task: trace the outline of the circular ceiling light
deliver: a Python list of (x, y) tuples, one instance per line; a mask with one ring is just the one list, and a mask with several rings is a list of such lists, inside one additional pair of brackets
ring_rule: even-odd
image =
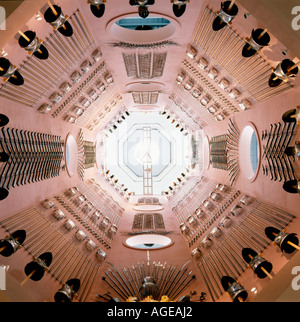
[(151, 212), (160, 211), (164, 209), (161, 205), (154, 205), (148, 204), (150, 205), (137, 205), (133, 207), (133, 210), (137, 211), (146, 212)]
[(167, 247), (173, 244), (172, 240), (168, 237), (156, 234), (142, 234), (137, 236), (131, 237), (125, 240), (124, 244), (128, 247), (143, 250), (158, 249)]

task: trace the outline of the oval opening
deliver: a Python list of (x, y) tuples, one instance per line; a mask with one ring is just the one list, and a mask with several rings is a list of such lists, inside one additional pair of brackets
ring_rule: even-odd
[(144, 235), (140, 235), (128, 238), (124, 243), (127, 246), (133, 248), (142, 250), (159, 249), (167, 247), (174, 243), (172, 241), (169, 237), (153, 234), (142, 234)]
[(179, 25), (173, 18), (157, 13), (151, 13), (151, 17), (144, 19), (138, 17), (136, 13), (127, 14), (119, 17), (115, 18), (108, 23), (107, 28), (111, 33), (114, 37), (122, 41), (132, 43), (153, 43), (157, 42), (162, 41), (171, 37), (175, 32)]
[(241, 171), (246, 178), (251, 181), (254, 181), (258, 173), (260, 160), (260, 148), (259, 143), (258, 134), (255, 127), (251, 124), (246, 126), (243, 130), (241, 134), (239, 145), (239, 151), (240, 165)]
[(132, 30), (137, 30), (142, 31), (149, 30), (153, 30), (162, 28), (170, 24), (171, 22), (170, 20), (160, 17), (149, 17), (145, 18), (137, 17), (126, 17), (117, 21), (116, 24), (121, 27)]

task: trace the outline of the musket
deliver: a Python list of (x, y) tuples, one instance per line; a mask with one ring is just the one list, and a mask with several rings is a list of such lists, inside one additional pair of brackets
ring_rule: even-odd
[(267, 150), (268, 150), (271, 138), (273, 138), (272, 132), (273, 128), (273, 124), (270, 125), (270, 130), (268, 134), (268, 139), (265, 147), (264, 148), (264, 152), (262, 157), (263, 159), (265, 155)]
[[(205, 278), (203, 273), (201, 269), (200, 268), (199, 264), (197, 263), (198, 268), (202, 277), (207, 288), (214, 303), (215, 301), (215, 300), (210, 287), (209, 287), (207, 279)], [(201, 264), (202, 266), (204, 265), (202, 264)]]

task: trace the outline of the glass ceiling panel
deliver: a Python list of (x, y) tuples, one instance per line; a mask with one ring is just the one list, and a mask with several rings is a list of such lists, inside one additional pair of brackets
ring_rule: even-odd
[[(152, 161), (153, 189), (153, 194), (161, 194), (161, 192), (167, 190), (186, 168), (190, 166), (193, 154), (191, 144), (191, 139), (190, 135), (183, 135), (179, 128), (169, 120), (158, 112), (132, 112), (129, 116), (111, 132), (108, 129), (104, 138), (104, 167), (105, 171), (109, 170), (109, 173), (114, 175), (114, 179), (118, 179), (118, 183), (123, 184), (137, 195), (143, 194), (143, 158), (148, 151)], [(147, 149), (143, 131), (145, 127), (151, 128), (151, 142)]]

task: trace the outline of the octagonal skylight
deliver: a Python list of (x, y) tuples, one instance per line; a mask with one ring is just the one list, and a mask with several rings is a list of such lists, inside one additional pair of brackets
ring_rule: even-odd
[(164, 191), (169, 189), (181, 174), (185, 172), (186, 168), (190, 166), (192, 153), (191, 140), (189, 135), (185, 135), (175, 123), (173, 123), (158, 111), (146, 112), (137, 111), (132, 113), (122, 122), (115, 125), (104, 133), (103, 139), (104, 143), (103, 164), (104, 171), (108, 171), (111, 176), (121, 184), (126, 184), (126, 187), (137, 195), (142, 195), (145, 175), (145, 163), (148, 166), (147, 171), (151, 171), (153, 194), (160, 194)]
[[(124, 142), (121, 139), (119, 143), (124, 145), (120, 149), (120, 156), (124, 158), (120, 163), (122, 163), (128, 167), (136, 176), (143, 177), (143, 165), (144, 159), (148, 154), (151, 158), (152, 166), (152, 177), (158, 177), (171, 163), (172, 146), (174, 148), (172, 139), (166, 137), (163, 133), (163, 129), (159, 126), (154, 124), (150, 126), (147, 124), (136, 124), (128, 134)], [(149, 147), (146, 141), (145, 135), (150, 135), (149, 140)]]

